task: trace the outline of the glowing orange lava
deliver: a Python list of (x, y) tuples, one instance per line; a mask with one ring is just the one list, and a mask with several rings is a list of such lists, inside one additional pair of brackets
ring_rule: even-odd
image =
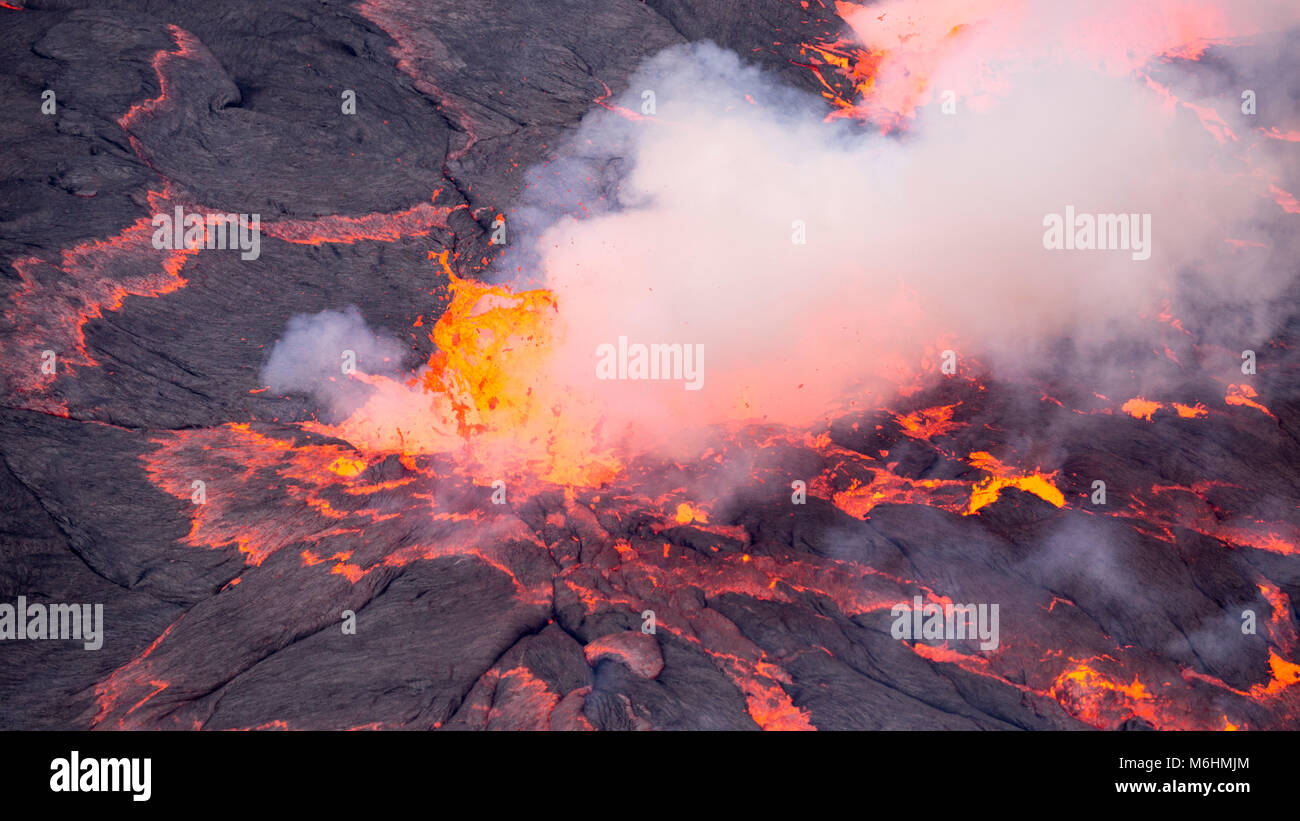
[(1240, 385), (1229, 384), (1225, 397), (1225, 403), (1229, 405), (1251, 407), (1271, 417), (1275, 416), (1267, 407), (1255, 401), (1258, 396), (1257, 392), (1252, 386), (1245, 384)]
[(622, 468), (619, 460), (597, 440), (599, 421), (577, 396), (546, 376), (561, 330), (555, 296), (545, 289), (518, 291), (457, 276), (449, 266), (445, 250), (437, 258), (449, 280), (450, 301), (428, 336), (436, 347), (425, 368), (407, 383), (357, 372), (351, 376), (375, 389), (367, 403), (339, 424), (310, 424), (307, 429), (342, 438), (369, 452), (410, 454), (457, 451), (480, 465), (489, 480), (505, 473), (565, 486), (593, 486), (609, 480)]
[(1139, 397), (1128, 400), (1121, 407), (1122, 410), (1135, 418), (1151, 421), (1153, 413), (1162, 407), (1161, 403), (1146, 400)]
[(960, 402), (949, 405), (919, 410), (896, 418), (904, 433), (910, 437), (927, 440), (935, 436), (942, 435), (960, 427), (960, 423), (953, 421), (953, 416)]
[(1033, 494), (1059, 508), (1065, 505), (1064, 495), (1054, 484), (1056, 473), (1023, 472), (1007, 466), (987, 452), (976, 452), (971, 454), (969, 460), (972, 465), (991, 474), (988, 478), (979, 481), (974, 485), (966, 512), (967, 516), (975, 513), (983, 507), (996, 501), (1004, 488), (1013, 488)]

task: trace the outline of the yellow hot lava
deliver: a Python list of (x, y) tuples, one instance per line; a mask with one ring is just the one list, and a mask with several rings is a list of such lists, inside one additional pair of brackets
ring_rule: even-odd
[(459, 277), (448, 267), (446, 250), (436, 257), (449, 278), (450, 301), (428, 337), (437, 346), (424, 369), (407, 382), (357, 372), (351, 375), (374, 389), (368, 401), (340, 424), (305, 426), (346, 440), (367, 451), (405, 454), (458, 452), (481, 467), (487, 480), (503, 474), (522, 475), (565, 486), (595, 486), (613, 477), (622, 465), (598, 439), (599, 419), (594, 409), (556, 379), (550, 364), (562, 332), (555, 295), (544, 289), (518, 291)]
[(690, 524), (694, 522), (708, 523), (708, 517), (706, 512), (688, 503), (681, 503), (677, 505), (675, 513), (675, 521), (679, 524)]
[(1059, 508), (1065, 505), (1064, 494), (1052, 483), (1057, 473), (1045, 474), (1036, 472), (1020, 473), (1007, 466), (987, 452), (970, 453), (969, 461), (972, 465), (991, 474), (988, 478), (975, 483), (965, 515), (970, 515), (998, 499), (1003, 488), (1011, 487), (1033, 494)]

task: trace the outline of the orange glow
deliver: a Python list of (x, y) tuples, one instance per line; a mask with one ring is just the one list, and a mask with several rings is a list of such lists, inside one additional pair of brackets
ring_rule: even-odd
[[(814, 601), (819, 614), (880, 615), (914, 595), (949, 604), (937, 580), (902, 578), (925, 564), (891, 560), (878, 548), (810, 552), (798, 533), (807, 526), (784, 506), (795, 477), (812, 496), (859, 520), (888, 504), (919, 504), (962, 515), (976, 514), (1012, 487), (1060, 508), (1088, 476), (1045, 471), (1035, 454), (1068, 451), (1027, 449), (1023, 460), (1007, 453), (1024, 440), (1002, 415), (1010, 406), (969, 376), (982, 370), (965, 357), (961, 371), (928, 395), (937, 357), (927, 354), (924, 367), (888, 350), (863, 354), (898, 360), (897, 396), (858, 393), (844, 399), (863, 415), (798, 430), (737, 410), (697, 460), (645, 459), (608, 445), (598, 408), (550, 376), (566, 332), (561, 302), (574, 291), (513, 288), (459, 276), (447, 250), (430, 254), (446, 277), (445, 305), (418, 305), (412, 336), (435, 346), (423, 368), (405, 379), (356, 372), (349, 377), (370, 390), (366, 403), (341, 422), (258, 428), (256, 423), (156, 434), (156, 450), (141, 457), (149, 478), (184, 508), (192, 523), (184, 542), (258, 566), (284, 548), (265, 571), (315, 573), (315, 581), (347, 592), (349, 583), (382, 582), (388, 568), (445, 557), (479, 561), (509, 577), (520, 600), (554, 617), (571, 606), (628, 632), (597, 637), (583, 648), (588, 665), (613, 657), (650, 679), (663, 667), (657, 640), (634, 628), (647, 608), (676, 647), (689, 646), (734, 684), (749, 717), (763, 729), (814, 729), (816, 697), (799, 654), (831, 651), (819, 646), (763, 649), (715, 603), (728, 595), (748, 597), (780, 613)], [(1279, 587), (1251, 576), (1239, 585), (1255, 585), (1270, 605), (1268, 679), (1245, 692), (1188, 672), (1140, 647), (1120, 646), (1080, 604), (1044, 592), (995, 653), (978, 654), (917, 643), (906, 646), (922, 660), (978, 674), (1094, 726), (1111, 728), (1135, 716), (1160, 727), (1240, 728), (1257, 715), (1230, 699), (1296, 698), (1300, 679), (1289, 600)], [(895, 127), (935, 97), (932, 71), (997, 25), (1000, 12), (981, 0), (968, 3), (886, 0), (869, 9), (838, 3), (863, 41), (805, 44), (804, 53), (837, 117), (873, 116)], [(1079, 511), (1080, 515), (1132, 515), (1132, 531), (1165, 539), (1168, 554), (1187, 531), (1288, 555), (1299, 555), (1300, 535), (1281, 523), (1257, 522), (1219, 510), (1209, 501), (1242, 496), (1209, 483), (1195, 487), (1155, 486), (1125, 512)], [(491, 668), (465, 697), (464, 712), (484, 726), (545, 728), (579, 690), (558, 694), (522, 662), (512, 669)], [(1110, 44), (1106, 25), (1067, 35), (1129, 72), (1153, 54), (1195, 59), (1226, 29), (1220, 21), (1192, 14), (1137, 16), (1160, 31), (1124, 32)], [(427, 235), (449, 215), (431, 200), (395, 213), (268, 222), (264, 229), (275, 240), (312, 246)], [(152, 647), (97, 688), (101, 716), (122, 722), (160, 707), (149, 700), (170, 685), (147, 662)], [(168, 257), (158, 272), (87, 289), (87, 312), (69, 314), (69, 329), (129, 294), (155, 295), (180, 286), (184, 258)], [(795, 523), (791, 538), (732, 510), (731, 482), (759, 491)], [(1133, 398), (1119, 410), (1136, 419), (1177, 425), (1210, 415), (1205, 405)], [(1071, 410), (1045, 392), (1034, 411), (1046, 431)], [(976, 76), (961, 94), (997, 95), (1005, 79), (993, 70)], [(1249, 385), (1230, 385), (1224, 402), (1268, 412)], [(215, 491), (204, 505), (190, 505), (193, 477), (208, 476)], [(499, 475), (508, 478), (510, 505), (492, 506), (488, 489)], [(932, 516), (969, 532), (999, 530), (978, 521)], [(1074, 401), (1080, 387), (1053, 383), (1047, 389)], [(608, 104), (609, 88), (595, 103), (637, 121), (642, 116)], [(1158, 320), (1186, 334), (1166, 302)], [(896, 408), (951, 401), (956, 390), (968, 399), (899, 413)], [(1209, 129), (1220, 123), (1209, 110), (1197, 113)], [(131, 228), (105, 245), (138, 240)], [(882, 508), (875, 523), (860, 532), (891, 524)], [(515, 576), (511, 556), (529, 556)], [(1145, 427), (1097, 419), (1132, 431)], [(253, 583), (226, 596), (248, 596)], [(255, 511), (247, 499), (270, 498)]]
[(1162, 407), (1161, 403), (1148, 401), (1139, 397), (1126, 401), (1121, 407), (1122, 410), (1135, 418), (1151, 421), (1152, 416), (1156, 411)]
[(865, 518), (876, 505), (914, 503), (927, 504), (955, 511), (963, 509), (964, 503), (960, 497), (964, 495), (966, 484), (959, 480), (915, 480), (898, 476), (889, 470), (879, 469), (871, 473), (872, 479), (866, 484), (855, 478), (845, 490), (836, 492), (826, 490), (824, 479), (813, 485), (814, 492), (828, 497), (836, 507), (857, 518)]
[[(364, 240), (390, 242), (405, 237), (427, 236), (433, 227), (445, 227), (447, 218), (452, 209), (445, 207), (436, 207), (430, 203), (422, 203), (400, 212), (364, 215), (357, 217), (331, 215), (309, 220), (286, 220), (265, 224), (262, 229), (267, 235), (286, 242), (310, 245), (337, 244), (349, 244)], [(431, 199), (436, 199), (439, 192), (435, 192)]]
[(1254, 400), (1258, 395), (1257, 391), (1251, 386), (1247, 384), (1238, 385), (1228, 384), (1224, 403), (1229, 405), (1250, 407), (1260, 411), (1271, 417), (1275, 416), (1269, 409)]
[(366, 466), (365, 461), (357, 459), (341, 456), (329, 465), (328, 469), (332, 472), (340, 476), (347, 478), (352, 478), (358, 475), (365, 470)]
[(1190, 405), (1176, 402), (1167, 404), (1137, 397), (1127, 401), (1121, 406), (1121, 410), (1135, 418), (1151, 422), (1156, 411), (1163, 409), (1173, 409), (1180, 418), (1200, 418), (1208, 415), (1208, 410), (1201, 404)]
[(952, 421), (955, 411), (961, 402), (950, 405), (923, 409), (895, 418), (905, 434), (913, 438), (927, 440), (937, 435), (943, 435), (961, 426), (961, 423)]
[(1062, 672), (1051, 686), (1050, 693), (1075, 716), (1088, 723), (1101, 728), (1111, 728), (1130, 715), (1145, 719), (1160, 728), (1162, 722), (1153, 696), (1135, 675), (1129, 684), (1098, 671), (1090, 662), (1084, 661)]
[[(1161, 2), (1107, 9), (1106, 4), (1068, 8), (1045, 3), (1007, 3), (994, 0), (886, 0), (870, 4), (837, 0), (836, 11), (851, 27), (856, 42), (840, 41), (804, 43), (801, 50), (838, 116), (863, 117), (893, 128), (915, 117), (918, 108), (933, 102), (939, 89), (951, 89), (968, 105), (979, 109), (1007, 90), (1016, 72), (1028, 66), (1070, 61), (1116, 75), (1137, 74), (1157, 59), (1199, 60), (1208, 46), (1255, 34), (1258, 28), (1246, 15), (1234, 15), (1211, 3)], [(1227, 130), (1214, 112), (1202, 112), (1203, 123)]]
[(430, 358), (423, 380), (424, 390), (449, 400), (460, 435), (483, 434), (508, 445), (541, 469), (539, 478), (559, 484), (594, 485), (610, 479), (622, 467), (612, 455), (600, 452), (592, 440), (594, 421), (583, 417), (560, 386), (536, 382), (536, 375), (545, 371), (556, 335), (556, 300), (548, 290), (518, 292), (458, 278), (446, 266), (446, 251), (439, 260), (451, 279), (452, 299), (431, 334), (438, 349)]
[(1292, 620), (1290, 598), (1277, 586), (1267, 582), (1261, 582), (1257, 586), (1262, 595), (1269, 604), (1273, 614), (1267, 625), (1271, 640), (1279, 646), (1294, 652), (1300, 643)]
[(987, 452), (976, 452), (969, 455), (970, 465), (993, 475), (974, 484), (965, 514), (970, 515), (998, 499), (1002, 490), (1009, 487), (1033, 494), (1059, 508), (1065, 505), (1064, 494), (1053, 484), (1057, 473), (1020, 472), (1005, 465)]
[[(536, 400), (523, 376), (548, 354), (556, 308), (553, 296), (543, 289), (515, 294), (504, 288), (461, 279), (448, 270), (452, 300), (434, 327), (432, 338), (438, 349), (431, 357), (423, 383), (426, 390), (450, 398), (461, 433), (522, 424), (530, 419)], [(439, 260), (446, 268), (446, 251)]]
[(581, 399), (546, 377), (560, 333), (555, 297), (547, 290), (516, 291), (456, 276), (450, 267), (446, 250), (436, 258), (449, 280), (449, 302), (428, 336), (437, 347), (419, 377), (406, 383), (355, 371), (351, 376), (375, 389), (368, 401), (347, 419), (334, 425), (308, 424), (306, 429), (341, 438), (369, 452), (408, 454), (458, 452), (490, 474), (505, 473), (565, 486), (595, 486), (607, 481), (622, 469), (619, 460), (595, 440), (599, 421)]
[(807, 711), (793, 706), (784, 690), (777, 684), (766, 685), (751, 679), (741, 681), (745, 694), (749, 712), (755, 723), (765, 730), (794, 731), (816, 730)]
[[(99, 365), (86, 348), (84, 325), (108, 312), (118, 310), (128, 296), (161, 297), (187, 285), (180, 272), (200, 250), (186, 248), (159, 253), (152, 245), (153, 226), (150, 217), (142, 217), (113, 236), (100, 240), (88, 240), (62, 251), (56, 263), (36, 257), (20, 258), (12, 263), (19, 285), (3, 315), (19, 332), (10, 342), (14, 351), (38, 361), (41, 350), (51, 346), (61, 349), (62, 364), (70, 369)], [(48, 412), (58, 412), (61, 406), (40, 394), (55, 378), (36, 368), (23, 369), (15, 379), (26, 406)], [(170, 211), (174, 203), (170, 187), (165, 185), (161, 192), (147, 191), (150, 210), (157, 214)]]
[(680, 525), (690, 524), (694, 522), (707, 523), (708, 521), (707, 513), (695, 507), (688, 503), (681, 503), (676, 506), (675, 521)]
[(1252, 694), (1256, 696), (1276, 696), (1286, 689), (1300, 682), (1300, 664), (1293, 663), (1282, 658), (1274, 649), (1270, 647), (1269, 658), (1269, 665), (1273, 680), (1266, 685), (1255, 685), (1252, 689)]

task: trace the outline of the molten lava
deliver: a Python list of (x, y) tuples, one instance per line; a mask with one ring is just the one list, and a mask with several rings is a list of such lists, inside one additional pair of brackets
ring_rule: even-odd
[(596, 486), (617, 474), (621, 465), (610, 448), (599, 441), (600, 423), (588, 404), (557, 381), (547, 378), (557, 339), (563, 332), (554, 295), (543, 289), (517, 292), (457, 276), (450, 268), (446, 250), (437, 258), (449, 280), (450, 300), (427, 338), (436, 346), (425, 367), (406, 383), (358, 372), (350, 377), (370, 385), (374, 392), (367, 403), (338, 424), (309, 424), (306, 429), (340, 437), (371, 452), (402, 454), (459, 452), (489, 481), (505, 476), (568, 486)]
[[(995, 384), (937, 373), (934, 355), (916, 363), (893, 351), (879, 354), (894, 375), (892, 394), (860, 394), (807, 428), (755, 422), (742, 410), (709, 432), (709, 444), (677, 462), (610, 429), (595, 391), (578, 391), (553, 362), (574, 318), (554, 291), (493, 285), (457, 274), (446, 249), (435, 256), (448, 285), (441, 313), (419, 305), (415, 321), (434, 348), (426, 363), (406, 378), (353, 372), (369, 396), (343, 419), (277, 427), (242, 424), (158, 434), (144, 462), (150, 480), (184, 505), (191, 500), (195, 475), (227, 490), (191, 508), (186, 545), (235, 552), (250, 569), (281, 559), (288, 574), (328, 580), (345, 589), (372, 582), (386, 568), (450, 559), (480, 562), (524, 605), (583, 619), (637, 623), (649, 611), (676, 651), (695, 651), (733, 686), (755, 726), (773, 729), (816, 729), (815, 688), (796, 673), (803, 656), (837, 657), (827, 646), (772, 647), (761, 630), (745, 630), (735, 612), (753, 606), (814, 622), (828, 643), (914, 597), (950, 604), (962, 579), (915, 572), (924, 563), (901, 547), (895, 565), (873, 564), (866, 532), (900, 506), (925, 506), (928, 522), (981, 534), (1001, 510), (1024, 502), (1012, 489), (1042, 499), (1050, 515), (1102, 518), (1171, 553), (1185, 532), (1212, 539), (1224, 554), (1261, 549), (1280, 559), (1297, 556), (1300, 534), (1291, 523), (1230, 515), (1215, 505), (1224, 484), (1155, 484), (1100, 512), (1085, 509), (1063, 466), (1020, 455), (1004, 430), (970, 421)], [(1261, 576), (1248, 582), (1270, 609), (1253, 684), (1238, 687), (1112, 637), (1084, 601), (1042, 592), (995, 653), (975, 655), (955, 646), (914, 642), (898, 653), (928, 668), (976, 676), (1036, 705), (1094, 727), (1114, 728), (1135, 720), (1159, 728), (1235, 729), (1261, 723), (1294, 724), (1300, 671), (1292, 605), (1282, 586)], [(869, 116), (894, 129), (906, 124), (937, 90), (931, 75), (978, 36), (1024, 39), (1020, 24), (983, 5), (894, 1), (868, 7), (838, 4), (860, 40), (807, 45), (805, 52), (838, 116)], [(1071, 47), (1112, 70), (1138, 71), (1154, 56), (1196, 60), (1208, 45), (1243, 32), (1212, 14), (1175, 15), (1162, 5), (1139, 25), (1071, 31)], [(465, 701), (482, 726), (589, 728), (577, 707), (591, 688), (556, 693), (529, 667), (512, 663), (486, 671)], [(97, 724), (130, 728), (164, 720), (158, 701), (177, 690), (158, 657), (185, 616), (99, 686)], [(444, 225), (449, 212), (430, 201), (394, 214), (268, 222), (268, 235), (295, 244), (390, 242)], [(84, 287), (84, 303), (50, 312), (75, 348), (85, 320), (131, 293), (155, 295), (183, 286), (180, 252), (138, 279)], [(667, 668), (660, 641), (642, 632), (604, 627), (582, 647), (587, 664), (622, 663), (638, 679), (655, 679)], [(1119, 406), (1125, 430), (1211, 424), (1205, 405), (1132, 397)], [(979, 62), (957, 90), (975, 101), (998, 95), (1004, 75)], [(54, 298), (33, 272), (45, 262), (22, 260), (19, 305)], [(1251, 385), (1228, 385), (1224, 402), (1274, 416)], [(1046, 420), (1073, 422), (1080, 413), (1035, 387)], [(140, 222), (106, 244), (139, 245)], [(873, 530), (881, 556), (903, 539)], [(59, 270), (80, 275), (81, 250), (73, 250)], [(808, 534), (803, 515), (844, 537)], [(1166, 305), (1158, 320), (1191, 336)], [(404, 69), (414, 72), (415, 54), (405, 42), (399, 49)], [(765, 518), (741, 503), (782, 506)], [(237, 577), (220, 594), (248, 589)], [(1056, 55), (1015, 53), (1011, 62)]]

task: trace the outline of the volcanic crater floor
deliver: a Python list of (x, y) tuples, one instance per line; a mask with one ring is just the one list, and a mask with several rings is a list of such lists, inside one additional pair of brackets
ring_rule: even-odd
[[(291, 316), (353, 304), (424, 358), (447, 280), (436, 258), (468, 277), (491, 266), (490, 220), (563, 133), (618, 89), (641, 59), (671, 44), (706, 38), (743, 51), (798, 89), (850, 95), (851, 83), (819, 71), (781, 29), (811, 40), (840, 26), (831, 13), (793, 3), (618, 2), (603, 4), (431, 0), (211, 5), (180, 3), (31, 3), (2, 11), (4, 82), (12, 98), (60, 88), (59, 116), (5, 118), (3, 361), (6, 397), (0, 416), (0, 601), (104, 602), (107, 639), (99, 652), (50, 641), (5, 642), (0, 670), (0, 729), (1293, 729), (1300, 725), (1296, 599), (1300, 595), (1299, 396), (1285, 373), (1262, 373), (1249, 389), (1196, 383), (1178, 398), (1099, 397), (1081, 386), (998, 381), (971, 363), (950, 380), (931, 373), (886, 408), (844, 407), (807, 430), (752, 423), (716, 429), (710, 445), (682, 462), (633, 453), (606, 485), (564, 488), (521, 476), (506, 481), (504, 504), (494, 504), (492, 481), (443, 455), (370, 453), (303, 427), (315, 410), (304, 397), (270, 395), (256, 376)], [(153, 249), (149, 214), (175, 207), (263, 215), (262, 269), (223, 252)], [(998, 602), (1000, 643), (895, 639), (891, 609), (919, 598), (927, 604)], [(336, 125), (342, 78), (373, 114)], [(66, 364), (54, 375), (39, 370), (47, 348)], [(1190, 362), (1190, 343), (1179, 329), (1170, 340)], [(1106, 479), (1106, 504), (1093, 503), (1097, 477)], [(1255, 633), (1241, 631), (1244, 610), (1257, 616)]]

